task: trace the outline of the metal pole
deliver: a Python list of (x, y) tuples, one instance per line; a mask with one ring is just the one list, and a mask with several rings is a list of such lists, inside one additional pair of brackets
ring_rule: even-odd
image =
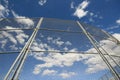
[[(23, 48), (22, 50), (14, 62), (7, 74), (4, 79), (5, 80), (11, 80), (12, 79), (13, 80), (15, 76), (19, 77), (18, 76), (23, 65), (29, 51), (29, 49), (38, 31), (38, 29), (39, 29), (42, 22), (43, 18), (41, 18), (38, 23), (34, 31), (29, 39), (26, 44)], [(12, 76), (12, 78), (8, 78), (11, 76)], [(15, 70), (14, 69), (15, 67), (16, 69)], [(14, 72), (13, 73), (13, 69), (14, 71)], [(9, 75), (12, 74), (14, 75)], [(16, 73), (17, 71), (17, 75)], [(15, 80), (16, 80), (16, 79), (15, 78)]]
[(88, 33), (88, 34), (91, 38), (92, 39), (93, 39), (100, 49), (101, 48), (109, 57), (109, 59), (110, 57), (112, 61), (113, 59), (113, 61), (120, 69), (120, 66), (112, 57), (105, 49), (101, 46), (100, 45), (91, 34)]
[[(25, 48), (25, 45), (22, 50), (15, 60), (11, 67), (10, 68), (4, 79), (5, 80), (7, 80), (8, 79), (10, 74), (15, 66), (15, 63), (16, 65), (18, 61), (22, 55), (23, 52)], [(26, 46), (28, 43), (27, 41)], [(28, 39), (28, 41), (29, 41), (29, 40)]]
[[(94, 42), (95, 44), (98, 48), (100, 51), (99, 47), (100, 48), (108, 55), (111, 60), (113, 60), (114, 63), (119, 67), (119, 66), (115, 60), (106, 52), (108, 51), (106, 51), (101, 47), (103, 46), (100, 46), (93, 36), (88, 32), (89, 37), (91, 37), (91, 38)], [(118, 73), (117, 72), (112, 66), (105, 56), (104, 55), (103, 53), (102, 55), (107, 59), (103, 62), (107, 62), (110, 64), (109, 68), (111, 65), (111, 69), (112, 67), (114, 71), (113, 72), (110, 70), (113, 75), (114, 76), (115, 76), (115, 73), (117, 77), (118, 76), (120, 78)], [(116, 78), (114, 77), (115, 79), (116, 80)], [(100, 52), (102, 53), (102, 51)], [(107, 60), (108, 61), (106, 61), (106, 60)]]
[(10, 80), (14, 78), (18, 69), (21, 64), (22, 60), (23, 62), (23, 57), (25, 56), (26, 52), (28, 49), (30, 42), (31, 44), (31, 40), (32, 40), (35, 33), (35, 29), (34, 31), (29, 39), (27, 43), (29, 43), (24, 46), (25, 48), (23, 50), (22, 55), (17, 63), (17, 65), (15, 65), (16, 69), (15, 67), (14, 72)]
[(30, 38), (29, 39), (28, 44), (25, 45), (24, 52), (23, 52), (21, 57), (19, 61), (18, 60), (18, 65), (15, 66), (17, 66), (15, 70), (14, 69), (14, 74), (12, 76), (10, 80), (13, 79), (14, 79), (15, 76), (18, 70), (20, 65), (21, 65), (21, 61), (22, 62), (27, 50), (28, 50), (29, 44), (31, 43), (31, 39), (32, 40), (35, 33), (35, 29), (34, 31)]
[(30, 48), (32, 44), (34, 39), (35, 39), (36, 36), (38, 31), (40, 28), (43, 18), (41, 18), (38, 23), (34, 32), (35, 32), (33, 35), (33, 36), (29, 44), (26, 49), (25, 56), (24, 56), (22, 61), (18, 69), (15, 77), (14, 78), (15, 80), (18, 79), (19, 73), (20, 75), (21, 68), (22, 68), (28, 53)]
[(88, 33), (84, 28), (79, 22), (78, 20), (77, 23), (87, 37), (90, 41), (99, 54), (100, 56), (106, 64), (114, 76), (115, 80), (119, 80), (120, 78), (119, 76), (111, 65), (103, 54), (98, 47), (91, 38), (88, 34)]
[[(40, 52), (38, 53), (42, 52), (46, 52), (49, 53), (47, 52), (58, 53), (73, 53), (86, 54), (86, 55), (89, 54), (94, 54), (98, 55), (98, 53), (91, 53), (79, 51), (73, 51), (75, 52), (71, 51), (73, 52), (69, 51), (52, 51), (48, 50), (50, 51), (46, 50), (39, 50), (35, 51), (29, 50), (29, 52)], [(13, 54), (20, 53), (20, 51), (9, 51), (5, 52), (0, 52), (0, 54)], [(111, 55), (109, 56), (120, 58), (120, 56), (116, 55)], [(109, 54), (105, 54), (103, 55), (107, 55)], [(119, 63), (119, 65), (120, 65), (120, 64)]]

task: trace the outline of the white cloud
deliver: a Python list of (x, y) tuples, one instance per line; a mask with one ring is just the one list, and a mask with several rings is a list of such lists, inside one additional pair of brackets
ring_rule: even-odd
[[(55, 66), (58, 67), (62, 67), (66, 66), (69, 67), (73, 65), (74, 63), (74, 62), (82, 60), (83, 59), (79, 57), (81, 57), (80, 54), (74, 53), (60, 54), (62, 53), (49, 53), (49, 54), (45, 56), (45, 54), (43, 53), (34, 53), (36, 54), (31, 54), (33, 55), (35, 59), (46, 62), (43, 64), (37, 64), (34, 69), (33, 73), (35, 74), (39, 74), (41, 71), (42, 70), (45, 68), (51, 68)], [(58, 50), (52, 49), (50, 46), (46, 45), (48, 46), (48, 50), (53, 50), (57, 51)], [(36, 45), (35, 49), (40, 49), (42, 48), (39, 46), (38, 48)], [(76, 49), (72, 49), (69, 51), (73, 52), (71, 51), (76, 51)], [(43, 44), (42, 44), (43, 46), (45, 45)], [(42, 50), (46, 50), (44, 49), (42, 49)], [(34, 49), (33, 47), (32, 49)]]
[[(60, 53), (50, 53), (46, 56), (38, 55), (37, 54), (33, 56), (38, 60), (41, 60), (45, 62), (44, 64), (39, 65), (39, 68), (50, 67), (56, 66), (60, 67), (67, 66), (72, 66), (74, 62), (82, 60), (80, 58), (80, 54), (75, 53), (77, 54), (73, 53), (62, 54)], [(73, 51), (76, 49), (73, 49), (69, 51)]]
[(22, 16), (20, 16), (13, 11), (12, 12), (13, 16), (17, 19), (14, 19), (19, 23), (25, 25), (27, 27), (34, 26), (34, 23), (32, 19)]
[(70, 5), (73, 10), (74, 8), (74, 2), (71, 2), (71, 5)]
[[(94, 12), (96, 13), (89, 11), (91, 10), (87, 10), (85, 9), (89, 6), (90, 2), (91, 1), (86, 0), (82, 0), (84, 1), (77, 6), (77, 7), (73, 5), (76, 3), (72, 2), (71, 3), (71, 9), (75, 9), (75, 13), (74, 11), (73, 16), (75, 16), (79, 18), (80, 19), (86, 16), (89, 17), (88, 20), (91, 22), (95, 22), (94, 18), (100, 19), (104, 19), (103, 18), (100, 14), (99, 16), (99, 12)], [(88, 15), (89, 16), (87, 16), (87, 15)]]
[[(29, 36), (26, 33), (25, 34), (23, 30), (11, 30), (7, 32), (7, 31), (2, 31), (0, 32), (0, 39), (1, 41), (0, 40), (1, 48), (4, 49), (6, 47), (6, 44), (8, 44), (8, 43), (11, 44), (11, 46), (7, 46), (7, 49), (9, 47), (11, 50), (17, 50), (18, 49), (18, 47), (16, 47), (18, 45), (18, 43), (20, 43), (19, 46), (25, 44), (26, 39), (28, 39)], [(12, 26), (5, 26), (5, 29), (16, 29), (16, 28), (14, 28)], [(20, 48), (20, 47), (19, 48)]]
[[(6, 39), (0, 41), (1, 47), (3, 50), (8, 40)], [(1, 34), (0, 36), (1, 38)]]
[(39, 5), (43, 6), (47, 1), (48, 0), (41, 0), (37, 3), (39, 3)]
[(120, 40), (120, 34), (118, 33), (114, 33), (113, 36), (119, 40)]
[(9, 11), (6, 6), (5, 8), (4, 6), (0, 4), (0, 18), (3, 18), (7, 16), (8, 14), (9, 16), (8, 12), (9, 14)]
[[(17, 39), (19, 41), (20, 44), (24, 44), (25, 43), (25, 39), (27, 39), (28, 38), (28, 35), (25, 34), (23, 33), (21, 33), (16, 36)], [(26, 38), (24, 39), (24, 38)]]
[(49, 43), (52, 43), (60, 47), (61, 46), (64, 44), (68, 45), (72, 45), (71, 44), (69, 41), (65, 42), (62, 41), (60, 37), (56, 38), (53, 38), (49, 36), (48, 35), (47, 39)]
[(111, 30), (119, 28), (120, 26), (112, 26), (110, 27), (109, 27), (105, 30)]
[(111, 26), (106, 29), (107, 30), (119, 29), (120, 28), (119, 24), (120, 26), (120, 19), (118, 19), (117, 21), (116, 19), (116, 24), (118, 25)]
[(40, 70), (39, 65), (35, 65), (35, 67), (33, 73), (34, 74), (36, 75), (40, 73)]
[(120, 19), (116, 20), (116, 23), (119, 24), (120, 24)]
[(4, 38), (8, 38), (9, 40), (15, 44), (17, 44), (17, 42), (13, 35), (8, 33), (9, 32), (2, 31), (2, 34), (0, 34), (4, 36)]
[(70, 45), (71, 47), (72, 43), (69, 41), (65, 42), (66, 45)]
[(14, 44), (8, 47), (12, 50), (18, 50), (18, 46), (17, 48), (16, 45), (14, 45)]
[[(29, 36), (25, 34), (23, 30), (19, 30), (17, 31), (12, 31), (10, 32), (14, 32), (18, 35), (15, 36), (18, 41), (20, 44), (24, 44), (25, 42), (25, 38), (26, 40)], [(17, 29), (10, 26), (6, 26), (6, 29)]]
[(63, 45), (64, 44), (63, 40), (62, 42), (60, 37), (58, 37), (58, 38), (53, 40), (53, 43), (59, 46)]
[(90, 16), (93, 16), (95, 14), (92, 12), (90, 12)]
[(58, 72), (54, 70), (52, 70), (47, 69), (43, 71), (42, 75), (45, 75), (43, 76), (48, 75), (54, 75)]
[(0, 18), (0, 21), (4, 20), (2, 19), (4, 18)]
[(49, 36), (47, 38), (48, 42), (49, 41), (53, 40), (53, 38)]
[(70, 50), (66, 47), (62, 48), (66, 51)]
[[(108, 68), (105, 63), (104, 64), (102, 59), (101, 59), (99, 55), (93, 55), (89, 58), (86, 58), (85, 63), (86, 65), (87, 63), (88, 67), (86, 70), (87, 73), (93, 73), (103, 70), (108, 69)], [(119, 57), (120, 47), (120, 46), (117, 46), (116, 43), (113, 42), (108, 40), (102, 40), (101, 42), (100, 40), (100, 45), (111, 55), (118, 55)], [(98, 52), (93, 48), (90, 49), (86, 52), (94, 53)], [(115, 34), (112, 35), (117, 38), (119, 41), (120, 39), (120, 34), (115, 33)], [(109, 62), (114, 66), (115, 66), (115, 65), (111, 59), (109, 58), (107, 57), (109, 56), (106, 56)], [(118, 58), (117, 60), (116, 58), (115, 61), (119, 62)], [(101, 51), (104, 53), (102, 49)]]
[(74, 72), (65, 72), (58, 75), (63, 78), (65, 78), (63, 79), (69, 78), (76, 75), (76, 73)]
[[(88, 65), (88, 68), (86, 70), (87, 73), (95, 73), (99, 71), (107, 69), (107, 66), (106, 65), (102, 60), (99, 55), (93, 55), (89, 58), (86, 58), (85, 62), (84, 63)], [(88, 56), (89, 56), (89, 55), (88, 54)]]
[(5, 7), (4, 8), (1, 4), (0, 6), (0, 17), (4, 17)]
[(56, 39), (49, 36), (50, 37), (47, 37), (48, 42), (51, 43), (51, 41), (54, 45), (55, 44), (60, 47), (60, 46), (64, 45), (63, 44), (67, 46), (71, 46), (73, 44), (69, 41), (65, 41), (67, 42), (62, 41), (60, 37), (56, 38)]
[(93, 18), (89, 18), (89, 20), (90, 22), (94, 22)]
[(95, 22), (96, 17), (98, 19), (102, 19), (104, 18), (100, 15), (98, 14), (100, 13), (89, 12), (89, 17), (91, 18), (88, 18), (90, 22)]
[(51, 63), (46, 63), (44, 64), (39, 64), (35, 65), (35, 67), (33, 73), (37, 75), (38, 74), (40, 73), (42, 69), (47, 68), (53, 67), (53, 64)]
[(86, 0), (82, 2), (79, 6), (79, 8), (84, 9), (88, 6), (89, 2), (89, 1)]
[(76, 9), (75, 13), (72, 15), (79, 17), (77, 18), (81, 18), (87, 15), (88, 11), (84, 11), (84, 10), (77, 8), (79, 9)]
[(77, 18), (81, 18), (87, 15), (88, 11), (85, 11), (85, 10), (88, 6), (89, 5), (89, 1), (86, 0), (84, 1), (80, 4), (78, 6), (76, 9), (76, 10), (73, 15), (79, 17)]
[[(50, 68), (55, 66), (58, 67), (62, 67), (67, 66), (69, 67), (73, 65), (75, 63), (73, 62), (79, 61), (81, 60), (80, 55), (81, 54), (73, 53), (62, 54), (60, 53), (54, 53), (50, 52), (49, 54), (39, 53), (33, 53), (32, 56), (34, 56), (35, 59), (40, 60), (46, 62), (43, 64), (37, 64), (34, 69), (33, 73), (35, 74), (39, 74), (40, 73), (42, 69), (46, 68)], [(50, 51), (48, 50), (52, 51), (50, 50), (56, 51), (60, 51), (58, 50), (54, 47), (54, 48), (49, 45), (38, 40), (36, 42), (35, 40), (31, 48), (33, 50), (46, 50)], [(47, 40), (52, 42), (54, 46), (55, 45), (57, 44), (58, 46), (61, 45), (59, 46), (66, 45), (66, 49), (68, 45), (71, 45), (71, 42), (68, 41), (64, 42), (60, 39), (62, 38), (57, 38), (47, 37)], [(68, 50), (72, 52), (73, 51), (78, 51), (74, 48), (70, 50)], [(59, 41), (59, 45), (58, 43)]]
[[(73, 66), (75, 62), (77, 62), (81, 61), (86, 65), (89, 67), (84, 70), (88, 73), (95, 73), (102, 70), (108, 69), (106, 65), (102, 60), (98, 54), (94, 55), (92, 54), (88, 54), (84, 55), (86, 54), (74, 53), (62, 53), (64, 54), (58, 53), (54, 53), (50, 52), (49, 54), (39, 53), (32, 54), (32, 57), (33, 55), (35, 59), (45, 62), (42, 64), (37, 64), (34, 69), (33, 73), (36, 74), (38, 74), (42, 72), (41, 70), (48, 69), (46, 68), (61, 67), (69, 67)], [(107, 51), (108, 51), (109, 54), (115, 55), (119, 55), (120, 47), (120, 46), (115, 46), (117, 45), (113, 42), (108, 40), (102, 40), (101, 42), (100, 40), (100, 45)], [(54, 48), (49, 45), (45, 44), (47, 43), (37, 42), (36, 40), (36, 44), (35, 42), (33, 47), (32, 45), (32, 49), (43, 50), (52, 50), (56, 51), (57, 50), (54, 46)], [(66, 51), (67, 50), (68, 50), (72, 52), (72, 51), (74, 52), (76, 51), (77, 53), (77, 49), (73, 48), (74, 49), (70, 49), (66, 46), (64, 47)], [(93, 53), (97, 53), (97, 51), (93, 48), (90, 49), (85, 52)], [(48, 37), (47, 40), (49, 41), (53, 41), (55, 40), (56, 42), (56, 39), (55, 39), (51, 37)], [(120, 39), (119, 36), (120, 38), (120, 34), (116, 34), (118, 33), (112, 35), (116, 37), (119, 39)], [(63, 75), (67, 77), (70, 77), (66, 74), (61, 74), (62, 77)], [(108, 58), (108, 62), (109, 60), (113, 65), (114, 66), (113, 62)], [(61, 38), (57, 38), (57, 40), (63, 41), (61, 39)], [(64, 42), (61, 46), (65, 44), (65, 42)], [(57, 43), (52, 44), (54, 45)], [(117, 59), (116, 61), (118, 61)]]

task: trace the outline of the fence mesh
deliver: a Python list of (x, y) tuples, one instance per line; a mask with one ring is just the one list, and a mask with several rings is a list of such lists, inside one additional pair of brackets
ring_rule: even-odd
[[(114, 77), (104, 62), (101, 58), (96, 50), (93, 46), (90, 41), (87, 37), (84, 32), (77, 23), (76, 21), (63, 20), (48, 18), (43, 18), (43, 20), (41, 24), (37, 34), (29, 50), (29, 52), (27, 58), (21, 71), (18, 79), (21, 80), (114, 80)], [(4, 80), (3, 79), (7, 73), (12, 64), (22, 49), (26, 44), (32, 34), (35, 30), (40, 18), (10, 18), (8, 19), (1, 19), (0, 24), (0, 80)], [(100, 29), (80, 22), (80, 23), (85, 29), (97, 42), (98, 43), (95, 43), (109, 62), (118, 74), (120, 74), (120, 66), (119, 68), (120, 62), (120, 56), (119, 54), (120, 50), (120, 46), (116, 44), (113, 40), (110, 39), (113, 38), (109, 36)], [(109, 55), (105, 53), (105, 51), (110, 54)], [(110, 57), (109, 58), (110, 55), (113, 59), (112, 61)], [(115, 64), (116, 61), (118, 65)]]

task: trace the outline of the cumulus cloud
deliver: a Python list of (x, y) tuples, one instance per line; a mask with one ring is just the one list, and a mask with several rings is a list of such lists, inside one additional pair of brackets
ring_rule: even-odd
[(23, 33), (19, 34), (16, 36), (16, 37), (20, 44), (24, 44), (25, 40), (24, 38), (28, 38), (28, 35), (26, 35)]
[(119, 33), (115, 33), (112, 35), (120, 41), (120, 34)]
[[(18, 35), (15, 36), (18, 41), (20, 44), (24, 44), (25, 42), (25, 38), (26, 40), (29, 36), (25, 34), (23, 30), (19, 30), (17, 31), (12, 31), (10, 32), (14, 32)], [(6, 29), (17, 29), (10, 26), (6, 26)]]
[[(7, 42), (7, 39), (1, 40), (0, 38), (1, 42), (0, 40), (1, 47), (3, 50)], [(1, 38), (1, 34), (0, 36)]]
[(18, 50), (18, 46), (17, 48), (15, 44), (12, 45), (11, 44), (9, 48), (12, 50)]
[(0, 17), (4, 17), (5, 7), (3, 7), (0, 3)]
[[(92, 55), (91, 57), (86, 59), (85, 62), (86, 65), (87, 63), (88, 67), (86, 70), (87, 73), (93, 73), (103, 70), (108, 69), (108, 68), (104, 62), (103, 64), (103, 61), (100, 57), (99, 55)], [(103, 40), (99, 42), (101, 43), (100, 44), (107, 52), (108, 53), (111, 55), (118, 55), (119, 57), (120, 53), (119, 55), (120, 50), (120, 46), (119, 45), (115, 45), (117, 44), (113, 42), (108, 40)], [(93, 48), (90, 49), (86, 52), (94, 53), (98, 52)], [(117, 38), (119, 41), (120, 39), (120, 34), (116, 33), (112, 35)], [(115, 65), (111, 59), (107, 56), (106, 56), (109, 62), (114, 66), (115, 66)], [(119, 60), (117, 59), (114, 60), (117, 62), (119, 62)], [(102, 49), (101, 51), (104, 53), (104, 52)]]
[(70, 45), (71, 47), (72, 43), (69, 41), (65, 42), (66, 45)]
[[(29, 36), (25, 33), (24, 32), (23, 30), (16, 30), (18, 31), (14, 30), (9, 31), (8, 32), (6, 31), (1, 31), (0, 34), (0, 38), (1, 42), (0, 40), (1, 48), (4, 49), (4, 48), (8, 42), (10, 42), (9, 45), (11, 43), (13, 45), (9, 46), (9, 48), (13, 50), (17, 50), (18, 48), (15, 46), (19, 44), (18, 43), (21, 45), (23, 45), (24, 44), (26, 39), (28, 39)], [(5, 29), (17, 29), (11, 26), (5, 26)]]
[(99, 55), (86, 55), (88, 56), (92, 56), (89, 58), (90, 57), (86, 57), (86, 61), (85, 59), (84, 64), (88, 65), (88, 68), (86, 69), (86, 73), (95, 73), (99, 71), (107, 69), (107, 66), (106, 65), (102, 60)]
[(13, 16), (17, 19), (14, 19), (19, 23), (25, 25), (27, 27), (34, 26), (34, 21), (32, 19), (22, 16), (20, 16), (13, 11), (12, 12)]
[(34, 71), (33, 73), (38, 74), (40, 73), (42, 69), (46, 68), (50, 68), (55, 66), (58, 67), (62, 67), (66, 66), (69, 67), (73, 65), (74, 63), (74, 62), (82, 60), (79, 58), (81, 56), (78, 54), (71, 53), (67, 54), (55, 53), (50, 53), (46, 56), (40, 55), (37, 54), (33, 56), (38, 60), (44, 61), (46, 63), (42, 64), (39, 64), (35, 66)]
[(64, 44), (63, 40), (62, 42), (60, 37), (58, 37), (58, 38), (53, 40), (53, 43), (59, 46), (63, 45)]
[[(81, 58), (80, 54), (74, 53), (69, 53), (65, 54), (59, 53), (55, 53), (49, 52), (49, 54), (39, 53), (34, 53), (30, 55), (34, 56), (35, 59), (45, 62), (46, 63), (41, 64), (37, 64), (34, 69), (33, 73), (35, 74), (39, 74), (40, 73), (42, 69), (47, 68), (51, 68), (55, 66), (58, 67), (62, 67), (67, 66), (69, 67), (73, 65), (75, 63), (73, 62), (79, 61), (81, 60), (80, 56)], [(40, 41), (34, 41), (34, 42), (31, 48), (33, 50), (45, 50), (52, 51), (50, 50), (55, 51), (60, 51), (58, 50), (54, 47), (54, 48), (47, 44)], [(48, 42), (51, 41), (50, 43), (53, 43), (53, 45), (59, 45), (57, 46), (61, 45), (60, 46), (66, 45), (66, 47), (72, 44), (71, 42), (67, 41), (61, 44), (57, 44), (63, 42), (61, 39), (62, 38), (57, 38), (47, 37)], [(73, 52), (78, 50), (74, 48), (69, 50), (69, 51)]]
[(9, 16), (9, 10), (7, 9), (8, 8), (0, 4), (0, 18), (3, 18), (7, 16), (8, 14)]
[(74, 72), (64, 72), (58, 75), (63, 78), (65, 78), (63, 79), (69, 78), (76, 75), (76, 73)]
[(39, 3), (39, 5), (43, 6), (47, 1), (48, 0), (41, 0), (37, 3)]
[(50, 44), (51, 42), (56, 45), (60, 47), (60, 46), (64, 45), (63, 44), (67, 46), (71, 46), (73, 44), (69, 41), (65, 41), (67, 42), (61, 40), (61, 38), (59, 37), (55, 38), (55, 39), (49, 36), (48, 35), (47, 39)]
[(62, 48), (66, 51), (70, 50), (67, 48), (69, 47), (67, 47)]
[(91, 22), (95, 22), (95, 18), (99, 19), (103, 19), (104, 18), (100, 15), (98, 14), (100, 13), (94, 12), (89, 11), (91, 10), (87, 10), (85, 9), (89, 6), (90, 2), (91, 1), (86, 0), (82, 0), (84, 1), (82, 2), (77, 6), (75, 6), (75, 2), (72, 1), (70, 7), (71, 5), (71, 9), (75, 9), (75, 13), (74, 11), (73, 16), (75, 16), (79, 18), (80, 19), (86, 16), (87, 16), (89, 21)]
[(4, 36), (1, 38), (8, 38), (12, 43), (17, 44), (17, 42), (13, 35), (8, 33), (9, 32), (2, 31), (1, 34), (1, 36)]
[[(69, 67), (73, 66), (74, 63), (80, 61), (81, 61), (90, 57), (91, 56), (85, 56), (84, 54), (74, 53), (62, 53), (64, 54), (60, 53), (55, 53), (49, 52), (49, 54), (39, 53), (33, 53), (32, 56), (34, 56), (35, 59), (45, 62), (46, 63), (41, 64), (37, 64), (34, 69), (33, 73), (37, 75), (37, 74), (41, 73), (43, 69), (47, 68), (51, 68), (56, 66), (57, 67)], [(31, 48), (33, 50), (50, 50), (57, 51), (57, 49), (52, 47), (49, 45), (48, 45), (45, 43), (37, 41), (34, 41), (34, 42)], [(60, 39), (62, 38), (55, 38), (48, 36), (50, 37), (47, 37), (48, 42), (51, 41), (50, 44), (52, 41), (53, 45), (54, 45), (58, 44), (53, 41), (60, 41), (64, 42)], [(73, 44), (72, 43), (68, 41), (65, 42), (60, 46), (68, 44), (67, 45), (67, 46), (66, 45), (65, 50), (69, 50), (70, 52), (74, 52), (76, 51), (77, 53), (77, 49), (73, 48), (74, 49), (70, 49), (67, 47), (69, 45)], [(66, 74), (68, 78), (70, 76)], [(62, 73), (61, 76), (63, 75)]]
[(87, 15), (88, 11), (85, 10), (88, 6), (90, 2), (86, 0), (84, 1), (80, 4), (78, 6), (76, 9), (76, 10), (73, 15), (79, 17), (77, 18), (81, 18)]
[(42, 75), (45, 75), (43, 76), (48, 75), (54, 75), (58, 72), (54, 70), (52, 70), (47, 69), (43, 71)]
[[(77, 53), (55, 53), (49, 52), (49, 54), (39, 53), (32, 54), (32, 57), (33, 55), (35, 59), (45, 62), (42, 64), (37, 64), (34, 69), (33, 73), (36, 74), (38, 74), (42, 72), (42, 70), (47, 69), (45, 68), (61, 67), (61, 68), (64, 67), (69, 67), (73, 66), (75, 62), (79, 62), (80, 61), (84, 63), (84, 64), (88, 66), (89, 67), (85, 69), (86, 73), (95, 73), (102, 70), (108, 69), (106, 65), (100, 57), (100, 56), (96, 54), (97, 55), (87, 54), (88, 55)], [(100, 40), (100, 45), (107, 51), (108, 51), (109, 54), (114, 55), (119, 55), (120, 47), (120, 46), (115, 46), (117, 45), (113, 42), (108, 40), (102, 40), (101, 42)], [(32, 49), (43, 50), (52, 50), (56, 51), (58, 49), (51, 47), (51, 46), (41, 42), (39, 44), (36, 40), (36, 44), (35, 42), (33, 47), (32, 45)], [(91, 53), (97, 53), (97, 51), (93, 48), (88, 49), (86, 52)], [(76, 48), (70, 49), (66, 46), (65, 48), (67, 49), (65, 50), (76, 52), (78, 51)], [(53, 40), (54, 42), (54, 38), (50, 37), (48, 37), (47, 40), (52, 42)], [(118, 33), (112, 35), (116, 37), (119, 39), (120, 34), (116, 34)], [(66, 74), (62, 74), (61, 72), (61, 76), (65, 75), (66, 77), (70, 77)], [(107, 58), (109, 62), (110, 61), (112, 64), (113, 62), (108, 58)], [(57, 38), (58, 40), (62, 41), (61, 39)], [(64, 42), (62, 45), (63, 45), (66, 43)], [(115, 66), (114, 64), (111, 65)], [(119, 59), (115, 60), (118, 61), (118, 60)], [(54, 44), (56, 44), (55, 42)], [(105, 56), (107, 57), (109, 56)], [(56, 42), (56, 39), (55, 40)]]
[(119, 19), (115, 21), (117, 22), (116, 23), (120, 25), (120, 19)]

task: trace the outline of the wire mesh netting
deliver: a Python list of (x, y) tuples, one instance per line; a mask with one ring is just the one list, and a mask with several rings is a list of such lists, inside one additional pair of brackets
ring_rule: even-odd
[[(40, 19), (42, 18), (10, 18), (8, 19), (1, 19), (0, 22), (0, 75), (0, 80), (9, 80), (13, 79), (14, 80), (18, 79), (21, 80), (113, 80), (117, 80), (117, 79), (113, 77), (116, 77), (111, 70), (105, 63), (103, 59), (99, 54), (99, 52), (94, 47), (96, 46), (98, 50), (100, 50), (101, 54), (106, 58), (112, 67), (119, 76), (120, 72), (120, 46), (115, 42), (119, 41), (111, 35), (107, 35), (109, 34), (98, 28), (90, 26), (84, 23), (79, 22), (80, 26), (76, 21), (63, 20), (48, 18), (43, 18), (43, 20)], [(11, 70), (9, 70), (11, 66), (16, 59), (16, 62)], [(90, 38), (95, 44), (95, 46), (91, 43)], [(27, 58), (23, 57), (27, 54)], [(81, 28), (82, 26), (85, 30), (85, 31)], [(17, 72), (18, 73), (18, 77), (16, 77)], [(8, 74), (7, 78), (5, 78), (7, 74)], [(23, 68), (19, 68), (21, 65), (22, 67)], [(22, 61), (24, 63), (22, 66)], [(20, 55), (20, 57), (17, 56)]]

